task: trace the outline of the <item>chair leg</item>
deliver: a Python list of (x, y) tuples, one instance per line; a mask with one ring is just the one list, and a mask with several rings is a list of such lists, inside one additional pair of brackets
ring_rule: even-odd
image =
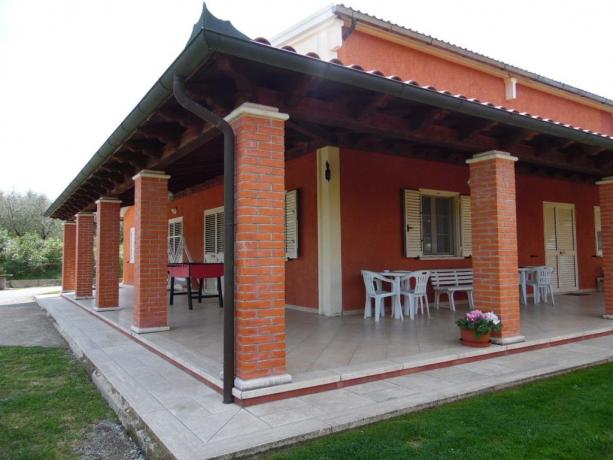
[(430, 319), (429, 303), (428, 302), (427, 296), (423, 296), (423, 300), (425, 301), (427, 314), (428, 319)]
[(436, 290), (438, 291), (435, 291), (435, 306), (437, 310), (440, 308), (440, 291)]
[(450, 307), (451, 311), (456, 311), (454, 299), (454, 291), (450, 291), (448, 294), (449, 301), (450, 303)]
[(554, 297), (553, 290), (551, 285), (549, 285), (549, 289), (551, 297), (552, 302), (552, 306), (555, 306), (555, 302)]
[(380, 320), (381, 312), (381, 307), (382, 299), (379, 297), (375, 297), (375, 321), (379, 322), (378, 321)]
[(364, 318), (370, 318), (372, 315), (372, 298), (367, 295), (366, 297), (364, 311)]
[(474, 309), (474, 304), (473, 291), (471, 290), (469, 291), (467, 291), (468, 296), (468, 300), (470, 309)]

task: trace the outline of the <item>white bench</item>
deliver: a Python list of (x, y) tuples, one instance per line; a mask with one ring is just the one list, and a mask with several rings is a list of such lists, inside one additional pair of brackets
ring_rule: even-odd
[(430, 278), (435, 294), (435, 304), (437, 309), (439, 308), (440, 298), (440, 294), (447, 294), (449, 300), (450, 310), (455, 311), (454, 293), (459, 291), (467, 293), (470, 309), (474, 308), (473, 295), (473, 274), (472, 269), (445, 269), (441, 270), (434, 270), (430, 271)]

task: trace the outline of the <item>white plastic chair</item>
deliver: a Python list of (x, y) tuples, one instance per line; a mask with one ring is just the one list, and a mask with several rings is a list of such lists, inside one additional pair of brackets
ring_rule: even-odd
[[(415, 271), (410, 273), (400, 279), (400, 295), (405, 298), (404, 311), (405, 315), (409, 314), (411, 319), (414, 319), (418, 307), (419, 307), (422, 315), (424, 314), (424, 302), (425, 304), (428, 318), (430, 318), (429, 308), (429, 304), (427, 296), (427, 287), (430, 275), (429, 271)], [(414, 288), (410, 288), (410, 279), (415, 277), (415, 284)]]
[[(366, 292), (364, 318), (370, 318), (372, 315), (372, 298), (375, 302), (375, 321), (379, 321), (380, 316), (384, 316), (384, 307), (382, 300), (388, 297), (395, 296), (394, 281), (378, 273), (366, 270), (361, 270)], [(389, 291), (382, 288), (385, 283), (389, 283), (391, 289)]]
[(554, 271), (553, 267), (544, 266), (536, 268), (532, 279), (527, 282), (528, 285), (532, 286), (534, 294), (534, 303), (540, 303), (542, 297), (545, 303), (548, 302), (548, 295), (551, 295), (552, 306), (556, 304), (555, 303), (551, 281), (551, 277)]

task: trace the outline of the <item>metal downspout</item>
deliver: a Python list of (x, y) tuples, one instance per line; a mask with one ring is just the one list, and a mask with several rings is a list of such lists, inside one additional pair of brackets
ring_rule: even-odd
[(234, 224), (235, 192), (235, 136), (232, 127), (225, 120), (188, 97), (185, 90), (184, 78), (175, 75), (173, 82), (173, 94), (178, 103), (187, 110), (202, 119), (212, 124), (223, 133), (224, 139), (224, 239), (224, 316), (223, 369), (223, 403), (232, 403), (234, 399), (232, 393), (234, 382), (235, 365), (234, 340), (234, 274), (235, 244)]

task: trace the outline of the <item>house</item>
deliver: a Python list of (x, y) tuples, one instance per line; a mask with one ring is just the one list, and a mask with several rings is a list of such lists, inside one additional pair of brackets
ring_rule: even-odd
[[(104, 318), (119, 318), (138, 340), (147, 340), (148, 346), (169, 346), (155, 340), (205, 323), (216, 339), (206, 343), (219, 353), (223, 336), (223, 359), (204, 381), (223, 390), (225, 401), (274, 388), (304, 389), (288, 369), (287, 344), (294, 339), (288, 328), (291, 314), (296, 337), (309, 328), (323, 331), (339, 316), (351, 322), (355, 340), (402, 338), (403, 328), (430, 330), (436, 323), (384, 320), (380, 326), (362, 316), (365, 295), (360, 270), (473, 268), (475, 306), (496, 311), (505, 323), (497, 343), (507, 346), (534, 339), (520, 320), (535, 310), (519, 306), (518, 266), (546, 264), (555, 268), (553, 283), (557, 292), (593, 291), (604, 272), (604, 297), (597, 297), (600, 320), (573, 303), (573, 318), (588, 317), (608, 328), (613, 310), (613, 101), (600, 97), (337, 4), (315, 14), (270, 41), (263, 38), (251, 39), (204, 8), (184, 50), (51, 206), (48, 215), (65, 221), (63, 289), (75, 302), (90, 300), (91, 308)], [(169, 306), (167, 287), (169, 261), (224, 263), (224, 308)], [(123, 286), (119, 287), (120, 220), (123, 224)], [(203, 290), (215, 293), (218, 286), (207, 279)], [(306, 360), (314, 350), (297, 345)], [(191, 350), (190, 356), (206, 353), (205, 346)], [(173, 324), (173, 315), (182, 314), (183, 324)], [(318, 382), (320, 389), (333, 384), (324, 379)], [(385, 368), (380, 374), (402, 371)], [(218, 377), (223, 362), (223, 385)]]

